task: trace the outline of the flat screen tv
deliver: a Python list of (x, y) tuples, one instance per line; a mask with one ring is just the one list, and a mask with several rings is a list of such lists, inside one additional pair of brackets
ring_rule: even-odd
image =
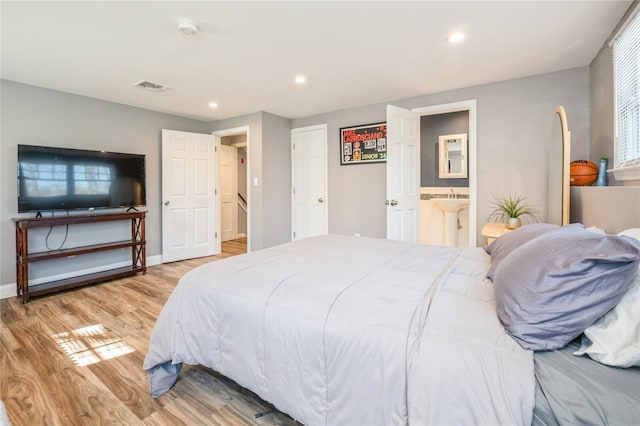
[(145, 155), (26, 145), (18, 145), (18, 212), (39, 212), (51, 210), (65, 210), (131, 207), (146, 206), (145, 169)]

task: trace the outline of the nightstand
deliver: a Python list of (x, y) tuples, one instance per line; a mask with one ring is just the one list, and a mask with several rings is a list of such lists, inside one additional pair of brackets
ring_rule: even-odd
[(502, 235), (514, 230), (509, 228), (503, 223), (488, 223), (483, 226), (481, 233), (482, 235), (487, 238), (486, 246), (487, 245), (491, 244), (494, 240)]

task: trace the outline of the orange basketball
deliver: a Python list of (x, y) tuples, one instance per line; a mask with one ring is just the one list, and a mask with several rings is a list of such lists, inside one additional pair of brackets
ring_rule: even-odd
[(597, 180), (599, 168), (595, 163), (585, 160), (575, 160), (570, 163), (570, 186), (588, 186), (593, 184)]

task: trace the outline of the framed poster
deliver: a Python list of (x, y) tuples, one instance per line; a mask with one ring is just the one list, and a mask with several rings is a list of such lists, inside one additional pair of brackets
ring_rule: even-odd
[(352, 164), (360, 164), (386, 161), (387, 155), (387, 146), (386, 142), (387, 130), (386, 122), (364, 125), (340, 128), (341, 165)]

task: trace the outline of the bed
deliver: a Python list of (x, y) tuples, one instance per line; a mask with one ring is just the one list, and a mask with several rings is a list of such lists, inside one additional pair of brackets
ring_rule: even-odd
[(581, 339), (577, 339), (560, 350), (535, 352), (534, 357), (536, 384), (536, 401), (532, 424), (543, 426), (588, 424), (599, 425), (636, 425), (640, 417), (640, 368), (636, 367), (622, 369), (601, 364), (587, 357), (580, 357), (573, 355), (579, 348)]
[[(496, 291), (496, 280), (509, 275), (510, 257), (503, 254), (503, 266), (494, 271), (493, 283), (488, 277), (501, 250), (489, 254), (481, 248), (450, 248), (402, 243), (388, 240), (329, 235), (310, 238), (211, 263), (196, 268), (184, 275), (163, 309), (154, 328), (144, 364), (153, 397), (166, 393), (178, 378), (183, 363), (204, 365), (230, 378), (305, 425), (444, 424), (532, 424), (537, 391), (533, 351), (523, 346), (499, 307), (505, 292)], [(640, 242), (630, 244), (623, 264), (638, 269)], [(610, 302), (617, 305), (630, 279), (626, 278)], [(553, 414), (545, 417), (539, 409), (536, 413), (539, 424), (552, 424)]]

